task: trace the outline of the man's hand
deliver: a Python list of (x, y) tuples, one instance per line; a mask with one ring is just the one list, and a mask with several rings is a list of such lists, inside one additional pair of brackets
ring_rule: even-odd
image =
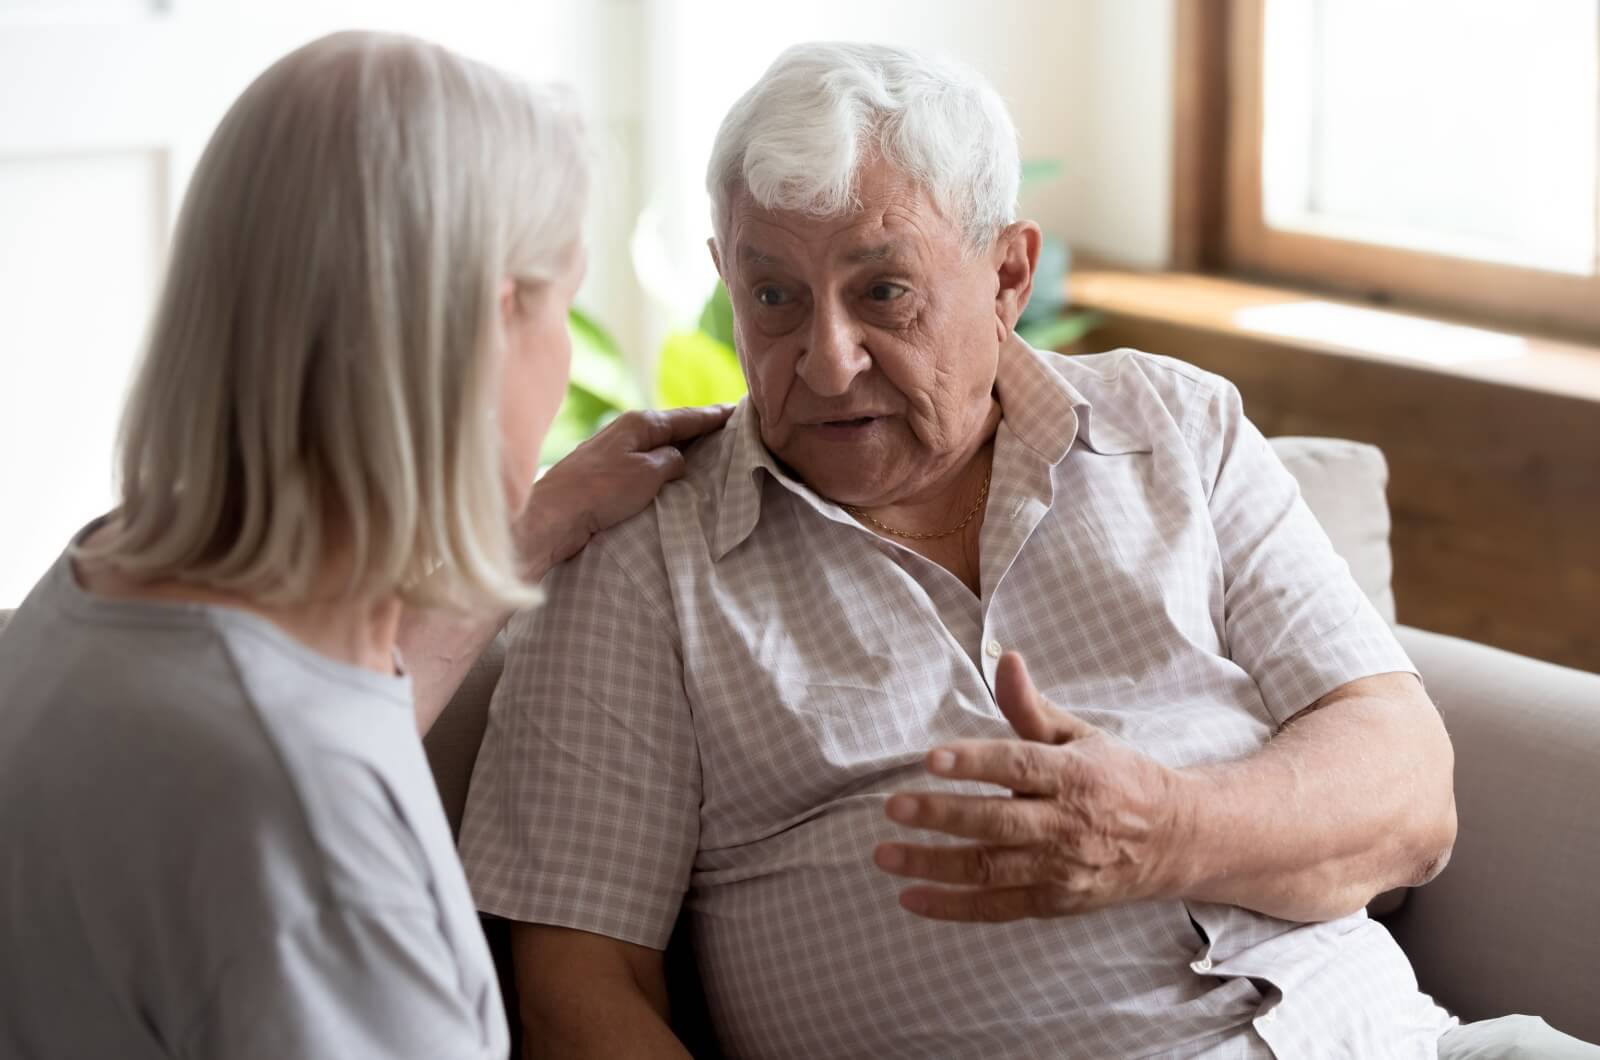
[(901, 893), (901, 904), (911, 912), (935, 919), (990, 922), (1081, 913), (1117, 903), (1177, 895), (1182, 889), (1192, 810), (1184, 777), (1048, 702), (1034, 688), (1020, 654), (1009, 653), (998, 662), (995, 699), (1019, 739), (961, 741), (929, 753), (928, 770), (939, 777), (983, 782), (1011, 789), (1013, 797), (902, 792), (887, 803), (889, 818), (908, 827), (944, 832), (973, 842), (956, 845), (881, 844), (874, 853), (877, 866), (891, 873), (957, 887), (914, 886)]
[(516, 521), (515, 533), (524, 566), (524, 578), (537, 582), (548, 570), (579, 553), (593, 535), (642, 511), (655, 497), (665, 483), (681, 476), (686, 466), (680, 446), (724, 424), (732, 411), (732, 406), (627, 412), (554, 466), (533, 486), (528, 503)]

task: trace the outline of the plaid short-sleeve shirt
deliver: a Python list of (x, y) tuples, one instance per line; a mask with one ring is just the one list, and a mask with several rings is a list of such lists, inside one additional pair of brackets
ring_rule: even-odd
[(896, 904), (901, 883), (872, 866), (874, 844), (905, 835), (884, 818), (886, 797), (905, 788), (986, 789), (929, 778), (922, 757), (946, 740), (1012, 736), (993, 699), (997, 657), (1015, 648), (1048, 699), (1174, 767), (1237, 758), (1260, 749), (1283, 722), (1341, 684), (1377, 673), (1412, 670), (1386, 624), (1365, 599), (1228, 383), (1182, 363), (1129, 351), (1068, 360), (1011, 342), (1002, 352), (997, 391), (1002, 408), (981, 542), (981, 598), (943, 568), (868, 530), (774, 464), (747, 403), (722, 431), (690, 452), (688, 473), (642, 515), (604, 534), (547, 580), (547, 604), (517, 618), (466, 814), (462, 855), (480, 908), (516, 920), (568, 926), (659, 949), (686, 908), (716, 1030), (731, 1057), (1432, 1057), (1450, 1018), (1419, 991), (1407, 960), (1383, 927), (1362, 914), (1305, 926), (1230, 907), (1179, 901), (1143, 902), (1053, 921), (971, 926), (920, 920)]

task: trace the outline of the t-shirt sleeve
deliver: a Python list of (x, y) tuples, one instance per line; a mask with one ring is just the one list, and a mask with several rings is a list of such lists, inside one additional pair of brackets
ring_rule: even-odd
[(213, 987), (213, 994), (185, 1038), (180, 1055), (200, 1060), (281, 1060), (286, 1057), (378, 1057), (441, 1060), (503, 1058), (507, 1044), (502, 1035), (503, 1015), (485, 1009), (500, 1002), (494, 990), (470, 999), (462, 990), (456, 958), (440, 930), (436, 912), (426, 907), (366, 908), (335, 904), (315, 911), (248, 947), (232, 959)]
[(1369, 602), (1300, 495), (1297, 484), (1260, 432), (1245, 416), (1237, 389), (1217, 379), (1212, 399), (1186, 431), (1209, 492), (1209, 506), (1223, 566), (1226, 640), (1230, 657), (1253, 677), (1273, 718), (1281, 724), (1343, 684), (1384, 672), (1416, 672), (1385, 620)]
[(700, 766), (677, 637), (659, 556), (614, 556), (599, 539), (546, 580), (546, 602), (510, 623), (505, 672), (497, 686), (465, 813), (460, 849), (478, 908), (516, 921), (574, 928), (664, 950), (681, 906), (699, 841)]

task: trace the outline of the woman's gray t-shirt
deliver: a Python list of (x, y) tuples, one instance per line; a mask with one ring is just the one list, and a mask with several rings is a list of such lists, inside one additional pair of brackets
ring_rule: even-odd
[(80, 589), (64, 556), (31, 593), (0, 638), (0, 1057), (234, 1058), (503, 1057), (509, 1044), (495, 973), (415, 727), (410, 682), (345, 665), (316, 654), (261, 618), (223, 607), (107, 600)]

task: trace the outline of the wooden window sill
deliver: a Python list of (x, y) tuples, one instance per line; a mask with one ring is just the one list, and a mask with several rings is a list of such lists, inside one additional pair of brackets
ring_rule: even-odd
[(1266, 435), (1314, 435), (1355, 439), (1379, 446), (1388, 458), (1395, 591), (1402, 622), (1600, 673), (1600, 626), (1594, 621), (1600, 588), (1600, 373), (1600, 349), (1499, 331), (1463, 328), (1445, 321), (1221, 277), (1082, 267), (1068, 280), (1074, 308), (1095, 313), (1099, 324), (1074, 348), (1085, 353), (1125, 346), (1172, 356), (1227, 377), (1239, 387), (1247, 414)]
[(1436, 317), (1377, 307), (1317, 294), (1222, 277), (1178, 272), (1140, 272), (1087, 266), (1071, 272), (1068, 290), (1073, 307), (1097, 311), (1114, 323), (1162, 325), (1226, 339), (1367, 360), (1600, 403), (1600, 347), (1454, 323)]

